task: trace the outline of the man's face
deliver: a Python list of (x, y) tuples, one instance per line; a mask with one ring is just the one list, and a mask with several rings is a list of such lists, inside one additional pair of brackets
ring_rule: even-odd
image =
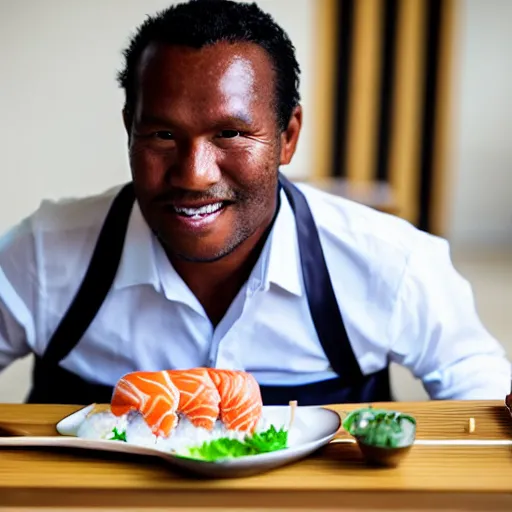
[(133, 180), (137, 197), (145, 219), (171, 254), (192, 261), (212, 261), (230, 253), (247, 239), (261, 236), (271, 220), (275, 210), (278, 166), (291, 160), (300, 128), (300, 117), (291, 137), (285, 132), (280, 134), (275, 111), (274, 72), (269, 58), (263, 49), (253, 44), (228, 44), (222, 43), (200, 49), (155, 44), (148, 47), (143, 54), (138, 68), (136, 102), (133, 113), (124, 116), (130, 139), (130, 157)]

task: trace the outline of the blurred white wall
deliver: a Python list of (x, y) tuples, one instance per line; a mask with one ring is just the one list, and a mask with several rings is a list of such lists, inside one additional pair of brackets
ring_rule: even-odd
[(512, 244), (512, 29), (512, 0), (461, 0), (459, 4), (460, 19), (458, 20), (454, 76), (455, 80), (453, 96), (454, 130), (451, 151), (454, 176), (449, 178), (452, 183), (453, 194), (448, 236), (452, 242), (461, 245), (495, 245)]
[[(121, 53), (132, 31), (149, 15), (176, 2), (171, 0), (98, 0), (76, 1), (52, 0), (0, 0), (0, 59), (2, 66), (0, 77), (0, 144), (2, 157), (0, 164), (0, 232), (36, 208), (43, 197), (56, 198), (93, 194), (129, 179), (125, 135), (121, 115), (123, 96), (114, 78), (122, 63)], [(307, 175), (312, 167), (312, 105), (314, 76), (315, 34), (315, 0), (259, 0), (259, 4), (283, 26), (295, 44), (303, 73), (301, 90), (306, 111), (304, 131), (294, 161), (284, 170), (291, 175)]]

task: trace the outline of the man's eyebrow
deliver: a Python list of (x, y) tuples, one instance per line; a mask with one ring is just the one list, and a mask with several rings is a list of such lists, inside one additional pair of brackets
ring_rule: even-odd
[(247, 112), (239, 111), (240, 112), (236, 112), (233, 114), (228, 116), (228, 118), (230, 118), (236, 121), (238, 121), (248, 125), (252, 124), (253, 120), (252, 118)]
[(233, 113), (228, 113), (220, 117), (214, 124), (217, 126), (221, 126), (224, 124), (234, 123), (237, 124), (241, 124), (247, 127), (251, 125), (253, 121), (251, 116), (245, 112), (235, 112)]
[[(239, 111), (240, 112), (228, 113), (221, 116), (212, 123), (214, 128), (221, 127), (232, 123), (249, 127), (253, 122), (252, 118), (248, 113)], [(155, 114), (147, 113), (142, 113), (139, 119), (139, 123), (149, 125), (156, 125), (169, 127), (177, 125), (172, 119)]]
[(172, 124), (173, 124), (171, 120), (164, 117), (153, 114), (147, 113), (143, 113), (140, 117), (139, 122), (141, 123), (153, 125), (163, 125), (168, 126)]

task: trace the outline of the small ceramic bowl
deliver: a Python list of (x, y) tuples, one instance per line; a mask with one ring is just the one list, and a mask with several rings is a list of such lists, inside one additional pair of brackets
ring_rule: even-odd
[(397, 467), (409, 452), (412, 447), (412, 444), (405, 446), (393, 448), (387, 448), (369, 445), (356, 438), (359, 447), (367, 463), (374, 466), (391, 467)]
[(416, 420), (411, 416), (398, 411), (378, 409), (368, 407), (353, 411), (347, 415), (343, 421), (343, 426), (348, 433), (354, 437), (367, 463), (375, 466), (394, 467), (398, 466), (413, 446), (416, 433)]

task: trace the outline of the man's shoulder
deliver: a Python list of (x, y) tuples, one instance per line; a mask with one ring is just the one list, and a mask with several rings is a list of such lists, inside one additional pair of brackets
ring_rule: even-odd
[(426, 262), (431, 255), (446, 255), (446, 242), (438, 237), (422, 231), (402, 218), (382, 212), (347, 199), (329, 194), (309, 186), (300, 186), (310, 206), (317, 228), (335, 292), (342, 308), (357, 317), (360, 312), (357, 305), (368, 301), (368, 297), (372, 297), (374, 319), (381, 318), (384, 323), (394, 309), (406, 276), (411, 276), (412, 271), (418, 280), (424, 279), (423, 271), (411, 266), (421, 256), (421, 261)]
[(99, 230), (111, 205), (113, 200), (123, 185), (118, 185), (99, 193), (81, 197), (69, 197), (56, 200), (44, 199), (36, 210), (28, 217), (34, 234), (41, 233), (67, 233), (71, 231), (90, 230)]
[[(56, 200), (44, 199), (36, 209), (17, 224), (13, 226), (6, 232), (0, 234), (0, 266), (5, 265), (7, 261), (15, 260), (22, 254), (32, 254), (31, 258), (56, 266), (58, 260), (60, 265), (66, 265), (89, 257), (99, 232), (112, 202), (118, 192), (123, 185), (119, 185), (94, 195)], [(53, 258), (65, 254), (65, 258)]]
[(420, 243), (431, 237), (417, 228), (409, 222), (397, 216), (379, 211), (373, 208), (346, 198), (331, 194), (307, 185), (299, 185), (307, 200), (320, 233), (326, 239), (357, 247), (363, 251), (367, 250), (373, 253), (382, 250), (399, 254), (405, 257)]

